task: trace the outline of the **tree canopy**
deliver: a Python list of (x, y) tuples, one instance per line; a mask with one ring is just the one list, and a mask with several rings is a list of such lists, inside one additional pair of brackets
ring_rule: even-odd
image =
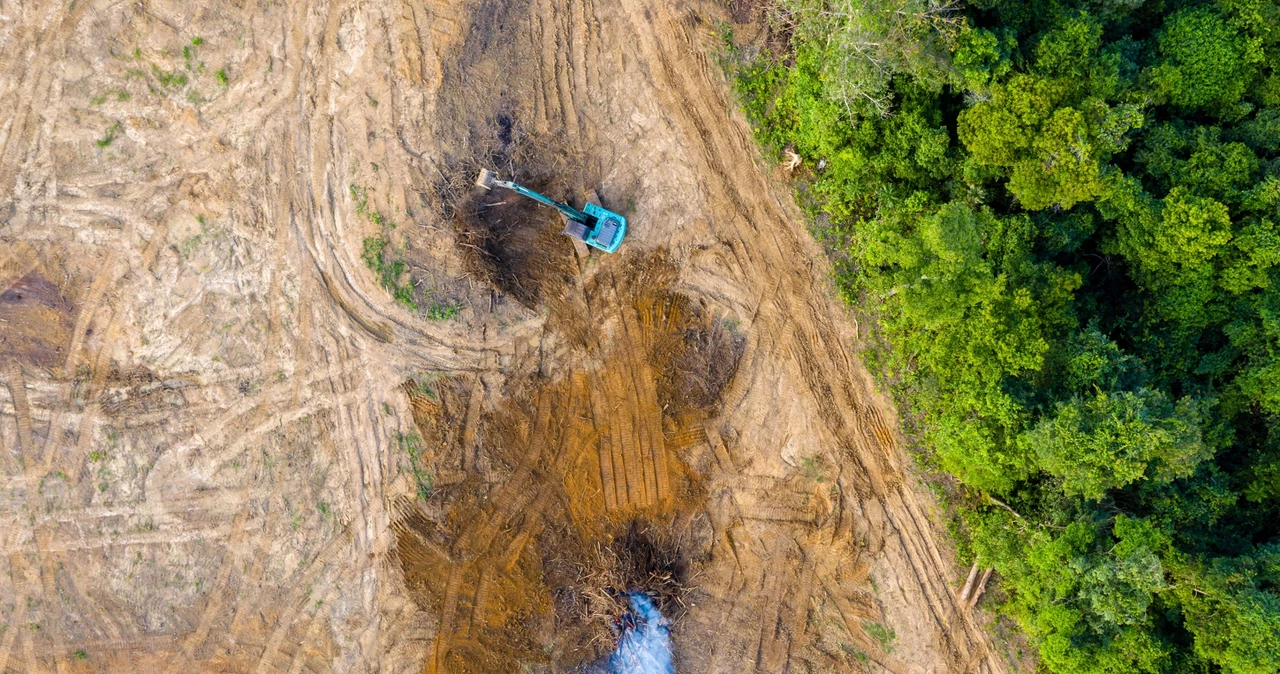
[(962, 542), (971, 553), (997, 568), (1009, 598), (1003, 607), (1039, 648), (1043, 668), (1058, 673), (1215, 672), (1238, 674), (1280, 671), (1280, 158), (1280, 0), (973, 0), (962, 8), (925, 0), (785, 0), (779, 5), (794, 31), (787, 53), (765, 53), (737, 71), (738, 89), (763, 145), (776, 153), (790, 147), (805, 160), (800, 194), (838, 264), (838, 282), (846, 298), (874, 316), (878, 342), (866, 356), (906, 407), (926, 462), (958, 479)]

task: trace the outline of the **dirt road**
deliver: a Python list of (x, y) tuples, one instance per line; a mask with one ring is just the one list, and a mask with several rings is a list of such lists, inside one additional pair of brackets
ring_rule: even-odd
[[(0, 499), (0, 671), (461, 671), (490, 662), (581, 663), (591, 647), (566, 643), (564, 616), (587, 604), (582, 562), (559, 559), (557, 550), (602, 545), (638, 517), (667, 532), (688, 567), (675, 638), (681, 672), (1004, 672), (1008, 666), (961, 602), (950, 555), (894, 436), (895, 422), (851, 352), (856, 337), (832, 290), (824, 260), (771, 166), (763, 164), (710, 56), (718, 8), (640, 0), (422, 3), (127, 3), (93, 1), (0, 3), (0, 177), (0, 446), (6, 486)], [(564, 239), (527, 238), (552, 222), (499, 196), (475, 198), (464, 186), (481, 164), (578, 201), (591, 189), (632, 221), (625, 254), (579, 259)], [(692, 379), (665, 366), (716, 344), (728, 345)], [(379, 275), (365, 263), (370, 238), (405, 268)], [(494, 634), (517, 644), (497, 658)]]

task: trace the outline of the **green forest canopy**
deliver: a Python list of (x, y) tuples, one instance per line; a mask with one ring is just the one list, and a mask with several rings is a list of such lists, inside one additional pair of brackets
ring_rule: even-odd
[(793, 147), (809, 168), (799, 187), (816, 225), (835, 249), (842, 293), (876, 318), (882, 344), (868, 355), (911, 414), (928, 460), (963, 484), (959, 508), (967, 546), (1002, 576), (1007, 611), (1039, 648), (1042, 668), (1055, 672), (1280, 672), (1280, 158), (1280, 4), (1275, 0), (1062, 0), (976, 0), (951, 11), (927, 0), (780, 0), (792, 36), (788, 54), (763, 54), (738, 69), (738, 88), (760, 139), (774, 153)]

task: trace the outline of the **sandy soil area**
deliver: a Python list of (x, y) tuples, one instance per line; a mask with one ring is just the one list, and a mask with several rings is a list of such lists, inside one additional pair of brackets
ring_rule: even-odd
[[(681, 672), (1003, 672), (1010, 668), (960, 593), (949, 550), (895, 435), (896, 421), (853, 354), (857, 337), (777, 169), (763, 162), (713, 60), (716, 22), (731, 18), (720, 6), (639, 0), (209, 3), (0, 1), (0, 391), (0, 672), (177, 671), (262, 672), (571, 671), (588, 667), (609, 648), (610, 586), (646, 582), (667, 602)], [(469, 184), (482, 165), (578, 204), (593, 193), (632, 223), (623, 251), (610, 256), (573, 249), (552, 213)]]

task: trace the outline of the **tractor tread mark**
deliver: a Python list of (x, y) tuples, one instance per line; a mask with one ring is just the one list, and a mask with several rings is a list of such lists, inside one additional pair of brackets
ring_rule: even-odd
[[(25, 453), (33, 452), (32, 439), (32, 429), (31, 412), (21, 365), (16, 360), (7, 360), (4, 364), (4, 372), (16, 416), (17, 436), (18, 447)], [(4, 453), (6, 468), (11, 462), (10, 455), (8, 451)]]

